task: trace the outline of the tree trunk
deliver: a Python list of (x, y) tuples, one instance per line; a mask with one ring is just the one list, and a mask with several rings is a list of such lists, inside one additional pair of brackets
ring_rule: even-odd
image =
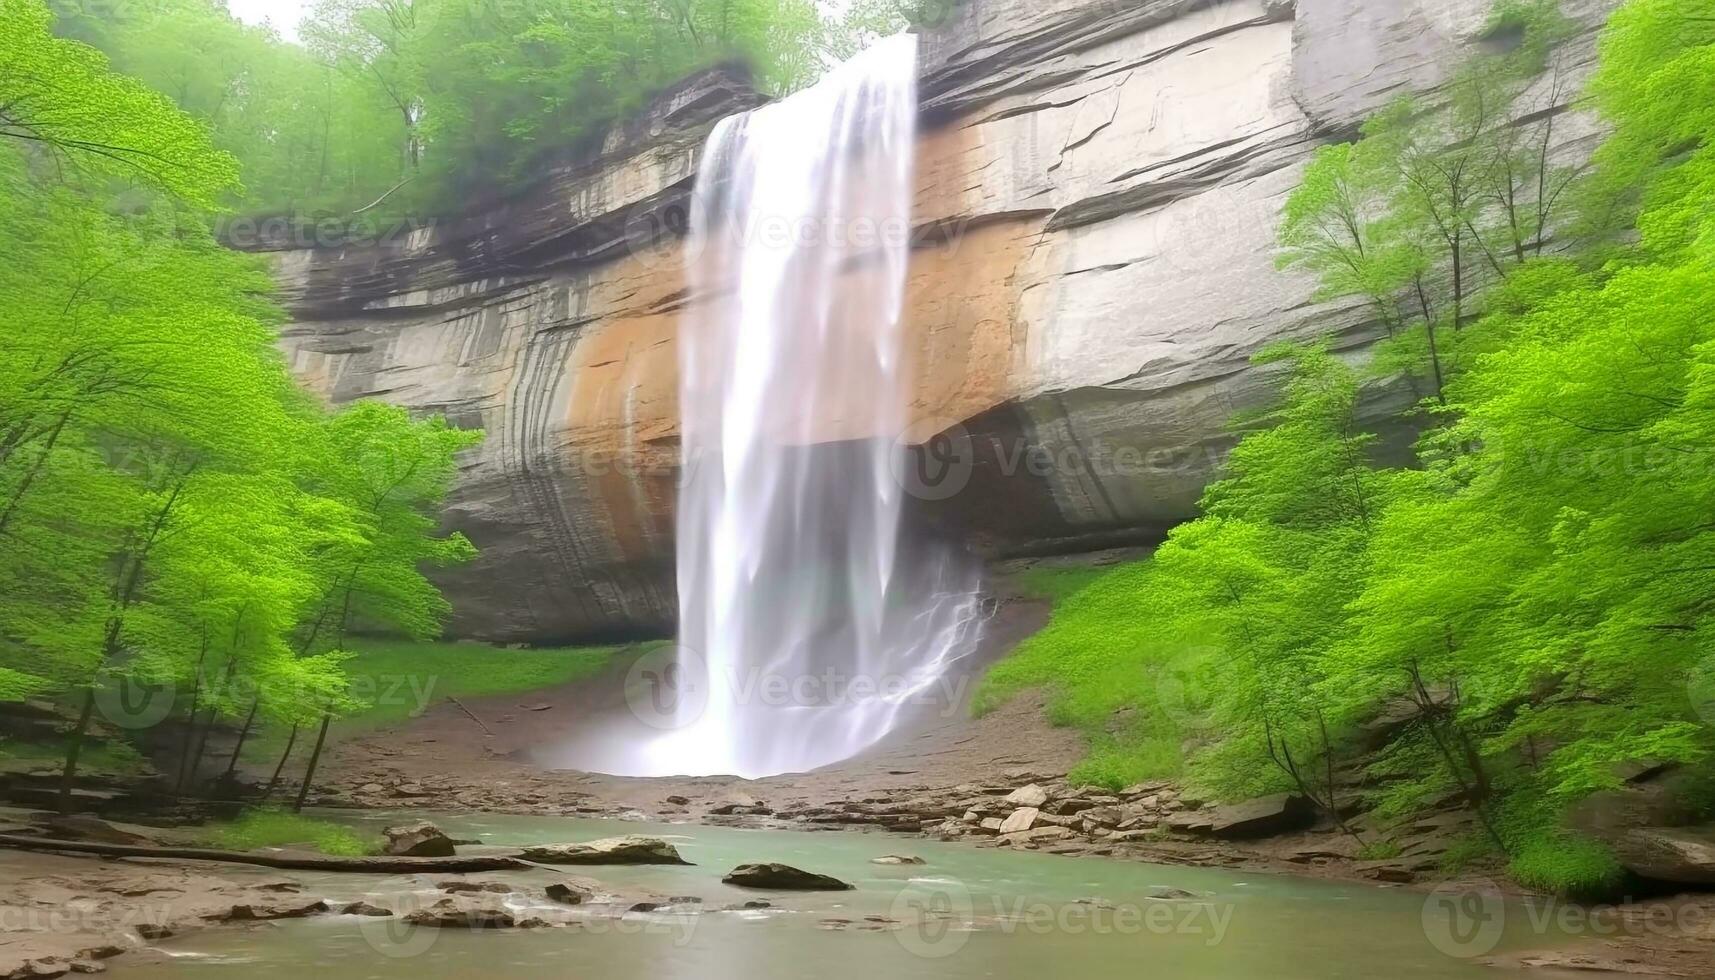
[(83, 703), (78, 720), (69, 738), (67, 751), (62, 772), (58, 803), (58, 808), (61, 813), (70, 813), (72, 805), (72, 791), (83, 741), (94, 710), (94, 685), (86, 688)]
[(259, 706), (259, 695), (253, 701), (239, 734), (225, 771), (226, 777), (231, 777), (235, 772), (242, 749), (252, 728)]
[(190, 779), (189, 770), (192, 754), (200, 754), (196, 748), (198, 726), (197, 722), (202, 684), (202, 672), (208, 649), (206, 626), (195, 669), (191, 701), (187, 715), (187, 724), (181, 754), (178, 778), (175, 784), (175, 792), (182, 794)]
[(187, 847), (165, 847), (70, 841), (0, 833), (0, 847), (116, 857), (166, 858), (182, 860), (200, 860), (247, 864), (280, 869), (380, 874), (453, 873), (485, 871), (542, 869), (549, 866), (511, 856), (397, 857), (390, 856), (348, 857), (236, 851)]
[(31, 466), (17, 486), (4, 509), (0, 511), (0, 533), (4, 531), (15, 515), (21, 502), (44, 467), (65, 427), (70, 415), (69, 410), (62, 413), (50, 433), (45, 444)]
[(272, 793), (278, 784), (284, 767), (292, 752), (300, 726), (295, 723), (290, 732), (288, 741), (277, 765), (263, 793), (263, 799), (267, 799)]
[(313, 749), (293, 807), (294, 812), (300, 812), (304, 805), (323, 750), (331, 719), (331, 713), (324, 713)]
[(183, 772), (181, 794), (196, 787), (196, 778), (205, 755), (208, 736), (218, 717), (218, 712), (214, 709), (210, 709), (206, 720), (201, 726), (187, 767)]

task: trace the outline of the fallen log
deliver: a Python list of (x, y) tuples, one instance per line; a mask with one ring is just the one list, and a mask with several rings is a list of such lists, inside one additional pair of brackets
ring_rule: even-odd
[(532, 869), (535, 863), (508, 856), (401, 857), (385, 856), (348, 857), (285, 853), (275, 854), (190, 847), (144, 846), (61, 840), (14, 834), (0, 834), (0, 847), (112, 857), (150, 858), (207, 861), (248, 864), (278, 869), (389, 874), (446, 873)]

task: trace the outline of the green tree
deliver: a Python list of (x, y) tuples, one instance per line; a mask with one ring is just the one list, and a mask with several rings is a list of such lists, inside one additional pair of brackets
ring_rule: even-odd
[(117, 179), (147, 181), (195, 206), (210, 207), (238, 186), (237, 164), (229, 155), (215, 151), (207, 131), (157, 92), (112, 71), (103, 54), (83, 44), (53, 37), (49, 32), (52, 16), (39, 0), (0, 0), (0, 142), (27, 144), (49, 155), (53, 164)]
[[(423, 574), (423, 568), (467, 561), (475, 551), (461, 534), (437, 535), (438, 509), (456, 476), (456, 452), (481, 440), (481, 433), (452, 429), (439, 417), (414, 422), (402, 408), (365, 402), (345, 408), (327, 422), (324, 464), (312, 475), (311, 485), (318, 494), (341, 503), (355, 518), (360, 534), (341, 541), (329, 541), (316, 557), (317, 594), (301, 627), (300, 650), (341, 652), (351, 629), (384, 630), (422, 639), (437, 637), (450, 606)], [(337, 703), (322, 704), (317, 735), (294, 805), (301, 808), (309, 792)], [(295, 723), (280, 765), (292, 752), (299, 725)]]
[[(452, 560), (470, 551), (463, 538), (434, 539), (429, 508), (445, 491), (452, 451), (477, 437), (432, 420), (410, 423), (399, 410), (360, 408), (332, 418), (295, 386), (275, 345), (280, 312), (267, 298), (273, 285), (262, 262), (220, 247), (208, 233), (209, 208), (237, 193), (234, 166), (199, 122), (138, 84), (111, 72), (102, 56), (80, 43), (48, 36), (49, 13), (37, 0), (4, 0), (0, 29), (0, 214), (0, 292), (7, 296), (8, 343), (0, 352), (0, 656), (0, 697), (56, 693), (74, 710), (61, 781), (61, 806), (71, 806), (81, 752), (104, 689), (129, 681), (186, 687), (182, 785), (193, 785), (211, 724), (241, 711), (301, 725), (350, 707), (341, 651), (296, 640), (307, 609), (340, 594), (339, 636), (352, 615), (409, 631), (427, 630), (446, 605), (409, 562)], [(394, 481), (384, 494), (364, 479)]]
[[(1394, 334), (1367, 368), (1371, 376), (1416, 369), (1433, 381), (1433, 410), (1412, 469), (1376, 469), (1355, 412), (1361, 379), (1319, 348), (1290, 350), (1284, 402), (1239, 441), (1197, 519), (1174, 529), (1145, 569), (1116, 579), (1112, 596), (1095, 584), (1066, 606), (1080, 616), (1138, 615), (1156, 641), (1119, 663), (1160, 677), (1194, 673), (1205, 712), (1179, 726), (1192, 778), (1226, 796), (1290, 787), (1338, 813), (1336, 770), (1361, 765), (1364, 802), (1380, 824), (1454, 801), (1469, 807), (1493, 847), (1528, 885), (1591, 892), (1617, 885), (1620, 866), (1598, 844), (1577, 839), (1562, 819), (1574, 802), (1620, 784), (1621, 764), (1646, 759), (1707, 768), (1715, 739), (1698, 684), (1715, 670), (1709, 639), (1715, 605), (1715, 422), (1715, 309), (1708, 294), (1715, 259), (1715, 0), (1631, 0), (1607, 26), (1591, 91), (1612, 130), (1590, 174), (1551, 160), (1551, 119), (1532, 98), (1562, 96), (1553, 65), (1564, 24), (1547, 4), (1506, 3), (1497, 8), (1486, 52), (1456, 73), (1438, 108), (1398, 103), (1370, 121), (1360, 142), (1322, 149), (1288, 203), (1281, 233), (1283, 264), (1315, 274), (1324, 299), (1352, 298)], [(1138, 689), (1120, 673), (1081, 669), (1060, 676), (1039, 664), (995, 673)], [(1090, 622), (1051, 627), (1050, 633), (1091, 637), (1114, 632)], [(1161, 711), (1166, 698), (1133, 697), (1138, 706)]]

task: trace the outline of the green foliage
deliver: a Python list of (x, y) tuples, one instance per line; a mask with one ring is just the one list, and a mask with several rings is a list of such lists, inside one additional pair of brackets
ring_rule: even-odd
[(0, 143), (25, 144), (50, 156), (54, 164), (120, 180), (145, 180), (197, 206), (208, 207), (237, 186), (237, 165), (229, 155), (215, 151), (207, 132), (160, 93), (109, 69), (107, 57), (83, 44), (50, 36), (51, 15), (39, 0), (0, 0)]
[[(355, 709), (340, 643), (351, 622), (424, 637), (436, 634), (447, 607), (421, 568), (468, 559), (472, 548), (461, 536), (438, 537), (438, 506), (451, 481), (454, 454), (480, 437), (390, 408), (357, 404), (331, 415), (295, 387), (275, 345), (279, 312), (267, 299), (272, 285), (263, 262), (219, 247), (207, 231), (211, 208), (237, 189), (233, 162), (192, 115), (109, 68), (103, 56), (79, 42), (51, 37), (41, 0), (5, 0), (0, 35), (0, 255), (0, 293), (7, 297), (7, 342), (0, 355), (0, 697), (61, 696), (78, 712), (65, 757), (68, 792), (102, 691), (130, 681), (187, 693), (173, 702), (195, 734), (224, 716), (308, 721)], [(175, 0), (143, 9), (164, 16), (185, 6)], [(202, 750), (194, 738), (184, 748), (192, 769)]]
[(1119, 737), (1099, 736), (1093, 739), (1088, 755), (1070, 770), (1068, 778), (1078, 784), (1097, 786), (1116, 791), (1143, 781), (1175, 779), (1183, 773), (1183, 757), (1178, 744), (1172, 737), (1128, 734)]
[[(1495, 48), (1458, 69), (1439, 107), (1397, 103), (1369, 122), (1359, 143), (1322, 149), (1288, 202), (1281, 230), (1283, 265), (1316, 275), (1324, 299), (1357, 299), (1393, 334), (1362, 374), (1314, 344), (1263, 352), (1288, 368), (1279, 408), (1252, 421), (1203, 501), (1203, 517), (1174, 529), (1151, 562), (1108, 575), (1058, 606), (1048, 629), (991, 672), (977, 702), (983, 709), (1024, 686), (1053, 689), (1052, 716), (1091, 734), (1090, 777), (1111, 786), (1180, 745), (1189, 778), (1225, 797), (1294, 788), (1335, 814), (1347, 789), (1330, 772), (1361, 765), (1370, 816), (1381, 823), (1459, 801), (1473, 810), (1483, 834), (1457, 861), (1503, 853), (1521, 883), (1584, 898), (1618, 885), (1619, 865), (1600, 844), (1566, 835), (1561, 817), (1576, 800), (1619, 786), (1619, 764), (1648, 758), (1706, 770), (1715, 742), (1708, 678), (1714, 676), (1715, 488), (1715, 304), (1715, 113), (1710, 112), (1715, 0), (1634, 0), (1614, 15), (1592, 90), (1614, 131), (1587, 175), (1552, 163), (1552, 120), (1537, 115), (1534, 91), (1565, 98), (1557, 45), (1569, 31), (1549, 3), (1508, 1), (1497, 8), (1489, 36)], [(1365, 377), (1405, 372), (1424, 385), (1428, 424), (1413, 468), (1378, 467), (1356, 410)], [(1385, 710), (1396, 719), (1378, 750), (1366, 725)]]
[(335, 823), (275, 809), (252, 809), (232, 821), (208, 825), (202, 832), (201, 841), (205, 846), (234, 850), (253, 850), (265, 848), (310, 848), (334, 856), (363, 856), (380, 853), (379, 842), (364, 839), (348, 828)]
[[(1104, 691), (1109, 680), (1130, 676), (1148, 643), (1151, 629), (1135, 607), (1136, 583), (1150, 572), (1146, 562), (1120, 566), (1100, 574), (1092, 583), (1057, 602), (1052, 620), (1044, 629), (1026, 639), (1012, 656), (987, 673), (974, 703), (979, 715), (994, 708), (1019, 691), (1047, 685), (1053, 685), (1062, 697), (1050, 708), (1056, 721), (1066, 724), (1098, 723), (1142, 691), (1107, 698)], [(1090, 698), (1074, 702), (1066, 698)]]
[[(624, 113), (636, 109), (653, 91), (694, 69), (730, 57), (743, 57), (753, 65), (765, 89), (792, 89), (813, 77), (815, 66), (808, 57), (822, 23), (807, 0), (619, 0), (599, 4), (536, 0), (499, 5), (482, 0), (417, 0), (433, 7), (428, 16), (418, 15), (411, 36), (378, 45), (382, 52), (400, 51), (408, 63), (400, 67), (421, 100), (424, 138), (434, 149), (427, 164), (432, 180), (452, 191), (476, 189), (496, 175), (513, 180), (525, 176), (549, 154), (574, 144)], [(349, 10), (353, 0), (330, 0), (320, 8), (320, 23), (329, 23), (328, 12)], [(348, 14), (337, 22), (352, 23), (356, 18)]]
[[(779, 95), (815, 80), (828, 58), (846, 58), (875, 37), (903, 29), (907, 22), (892, 0), (860, 0), (837, 17), (824, 18), (813, 0), (463, 0), (317, 0), (301, 26), (302, 45), (236, 21), (220, 0), (145, 0), (116, 6), (99, 0), (50, 0), (61, 34), (105, 51), (118, 71), (169, 97), (204, 128), (152, 130), (165, 141), (188, 131), (241, 160), (248, 191), (226, 201), (247, 213), (315, 218), (363, 213), (371, 216), (450, 212), (472, 195), (511, 187), (593, 141), (614, 121), (692, 70), (735, 59), (748, 64), (763, 91)], [(8, 9), (29, 7), (39, 22), (39, 0), (7, 0)], [(158, 102), (160, 97), (125, 79), (122, 83)], [(64, 61), (63, 49), (31, 64)]]
[(1596, 841), (1570, 835), (1548, 834), (1530, 840), (1517, 848), (1508, 865), (1508, 872), (1514, 880), (1529, 888), (1572, 898), (1596, 900), (1612, 895), (1624, 878), (1624, 871), (1610, 850)]

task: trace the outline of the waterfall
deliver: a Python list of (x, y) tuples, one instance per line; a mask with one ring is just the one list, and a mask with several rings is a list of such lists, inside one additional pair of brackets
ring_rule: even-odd
[(972, 650), (981, 627), (974, 571), (967, 562), (903, 527), (902, 442), (910, 380), (900, 337), (910, 239), (916, 101), (916, 37), (902, 34), (871, 47), (806, 91), (719, 124), (708, 140), (696, 179), (687, 262), (693, 300), (680, 330), (683, 475), (678, 506), (677, 565), (680, 617), (675, 728), (650, 745), (640, 775), (733, 773), (751, 777), (808, 769), (849, 757), (880, 739), (919, 704), (950, 710), (939, 683), (949, 665)]

